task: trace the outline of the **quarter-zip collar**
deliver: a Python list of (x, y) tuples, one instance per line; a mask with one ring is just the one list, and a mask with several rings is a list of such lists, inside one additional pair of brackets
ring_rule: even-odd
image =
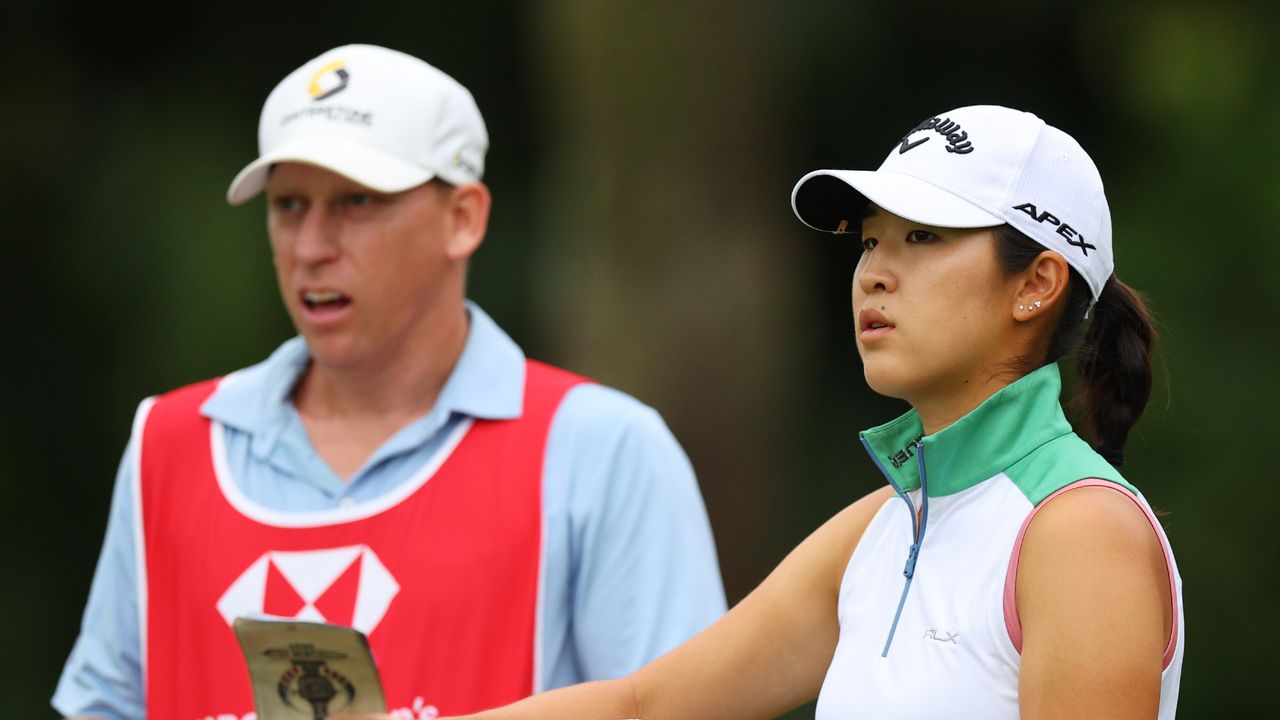
[[(930, 498), (958, 493), (995, 476), (1046, 443), (1073, 432), (1060, 407), (1061, 377), (1056, 362), (1038, 369), (993, 394), (970, 413), (933, 435), (925, 436), (920, 418), (914, 410), (884, 425), (863, 432), (859, 435), (867, 452), (906, 505), (912, 524), (912, 537), (903, 569), (904, 585), (881, 655), (887, 658), (908, 597), (928, 528)], [(908, 492), (921, 489), (919, 512)]]
[(1058, 363), (1051, 363), (1032, 372), (998, 391), (969, 413), (937, 433), (925, 436), (919, 414), (914, 409), (890, 422), (859, 433), (864, 445), (891, 483), (904, 492), (920, 489), (920, 470), (916, 455), (919, 441), (928, 460), (928, 497), (939, 497), (963, 491), (1007, 469), (1044, 444), (1073, 432), (1060, 406), (1061, 380)]

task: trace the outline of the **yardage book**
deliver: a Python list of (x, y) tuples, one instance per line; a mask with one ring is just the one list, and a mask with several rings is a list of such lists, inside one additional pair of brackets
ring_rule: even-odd
[(236, 618), (234, 629), (247, 662), (258, 720), (322, 720), (333, 713), (386, 713), (386, 703), (379, 675), (365, 636), (355, 629), (330, 624), (264, 616)]

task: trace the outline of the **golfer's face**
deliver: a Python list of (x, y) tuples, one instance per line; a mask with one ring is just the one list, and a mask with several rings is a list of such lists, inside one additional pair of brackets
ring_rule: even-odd
[(379, 193), (329, 171), (297, 162), (276, 165), (267, 183), (269, 233), (282, 300), (299, 333), (305, 337), (315, 363), (338, 367), (393, 362), (405, 339), (429, 321), (447, 275), (462, 271), (445, 254), (447, 219), (445, 194), (429, 184), (396, 194)]
[(854, 275), (852, 294), (857, 345), (868, 383), (876, 392), (909, 401), (965, 382), (1008, 356), (1004, 331), (1009, 319), (1007, 281), (1000, 272), (991, 231), (946, 229), (913, 222), (874, 207), (862, 224), (863, 253)]

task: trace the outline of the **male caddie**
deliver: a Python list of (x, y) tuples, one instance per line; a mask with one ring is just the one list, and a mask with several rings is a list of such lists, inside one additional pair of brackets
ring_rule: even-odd
[(627, 673), (693, 634), (724, 612), (724, 599), (705, 513), (689, 463), (657, 413), (626, 395), (532, 360), (479, 308), (464, 299), (467, 262), (484, 237), (492, 198), (480, 179), (489, 140), (471, 93), (450, 77), (412, 56), (372, 45), (350, 45), (326, 52), (287, 76), (268, 97), (260, 120), (260, 156), (235, 178), (227, 197), (237, 205), (265, 191), (270, 241), (283, 302), (298, 332), (261, 364), (143, 401), (119, 472), (105, 543), (78, 638), (52, 702), (63, 715), (173, 720), (246, 718), (253, 708), (247, 674), (230, 623), (239, 616), (265, 613), (354, 626), (368, 635), (392, 712), (417, 719), (476, 711), (552, 687)]

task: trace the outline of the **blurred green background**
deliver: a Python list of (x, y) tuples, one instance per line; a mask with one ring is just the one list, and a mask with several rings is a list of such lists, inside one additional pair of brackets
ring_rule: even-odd
[(1163, 328), (1159, 387), (1130, 443), (1126, 473), (1161, 510), (1186, 583), (1187, 643), (1180, 716), (1253, 717), (1275, 712), (1267, 691), (1280, 673), (1268, 612), (1277, 601), (1278, 526), (1265, 509), (1280, 500), (1277, 474), (1267, 459), (1279, 395), (1270, 357), (1276, 346), (1280, 208), (1280, 4), (1040, 2), (660, 2), (565, 0), (517, 3), (476, 1), (337, 4), (226, 3), (165, 7), (16, 2), (0, 8), (0, 175), (10, 312), (0, 368), (7, 379), (0, 442), (6, 552), (0, 685), (11, 717), (51, 717), (47, 701), (75, 635), (101, 539), (115, 470), (137, 401), (144, 396), (256, 362), (291, 333), (270, 272), (262, 201), (232, 209), (222, 199), (231, 177), (255, 155), (257, 115), (267, 93), (287, 72), (328, 47), (354, 41), (382, 43), (423, 57), (463, 81), (477, 98), (493, 136), (487, 178), (496, 199), (490, 234), (474, 263), (471, 294), (533, 355), (622, 388), (660, 409), (684, 445), (701, 477), (731, 601), (739, 600), (817, 524), (882, 481), (855, 441), (856, 430), (885, 421), (903, 408), (866, 390), (853, 346), (848, 287), (858, 248), (802, 228), (789, 210), (789, 189), (804, 172), (821, 167), (875, 167), (895, 140), (922, 118), (964, 104), (997, 103), (1031, 110), (1077, 137), (1096, 160), (1109, 189), (1120, 277), (1146, 292)]

